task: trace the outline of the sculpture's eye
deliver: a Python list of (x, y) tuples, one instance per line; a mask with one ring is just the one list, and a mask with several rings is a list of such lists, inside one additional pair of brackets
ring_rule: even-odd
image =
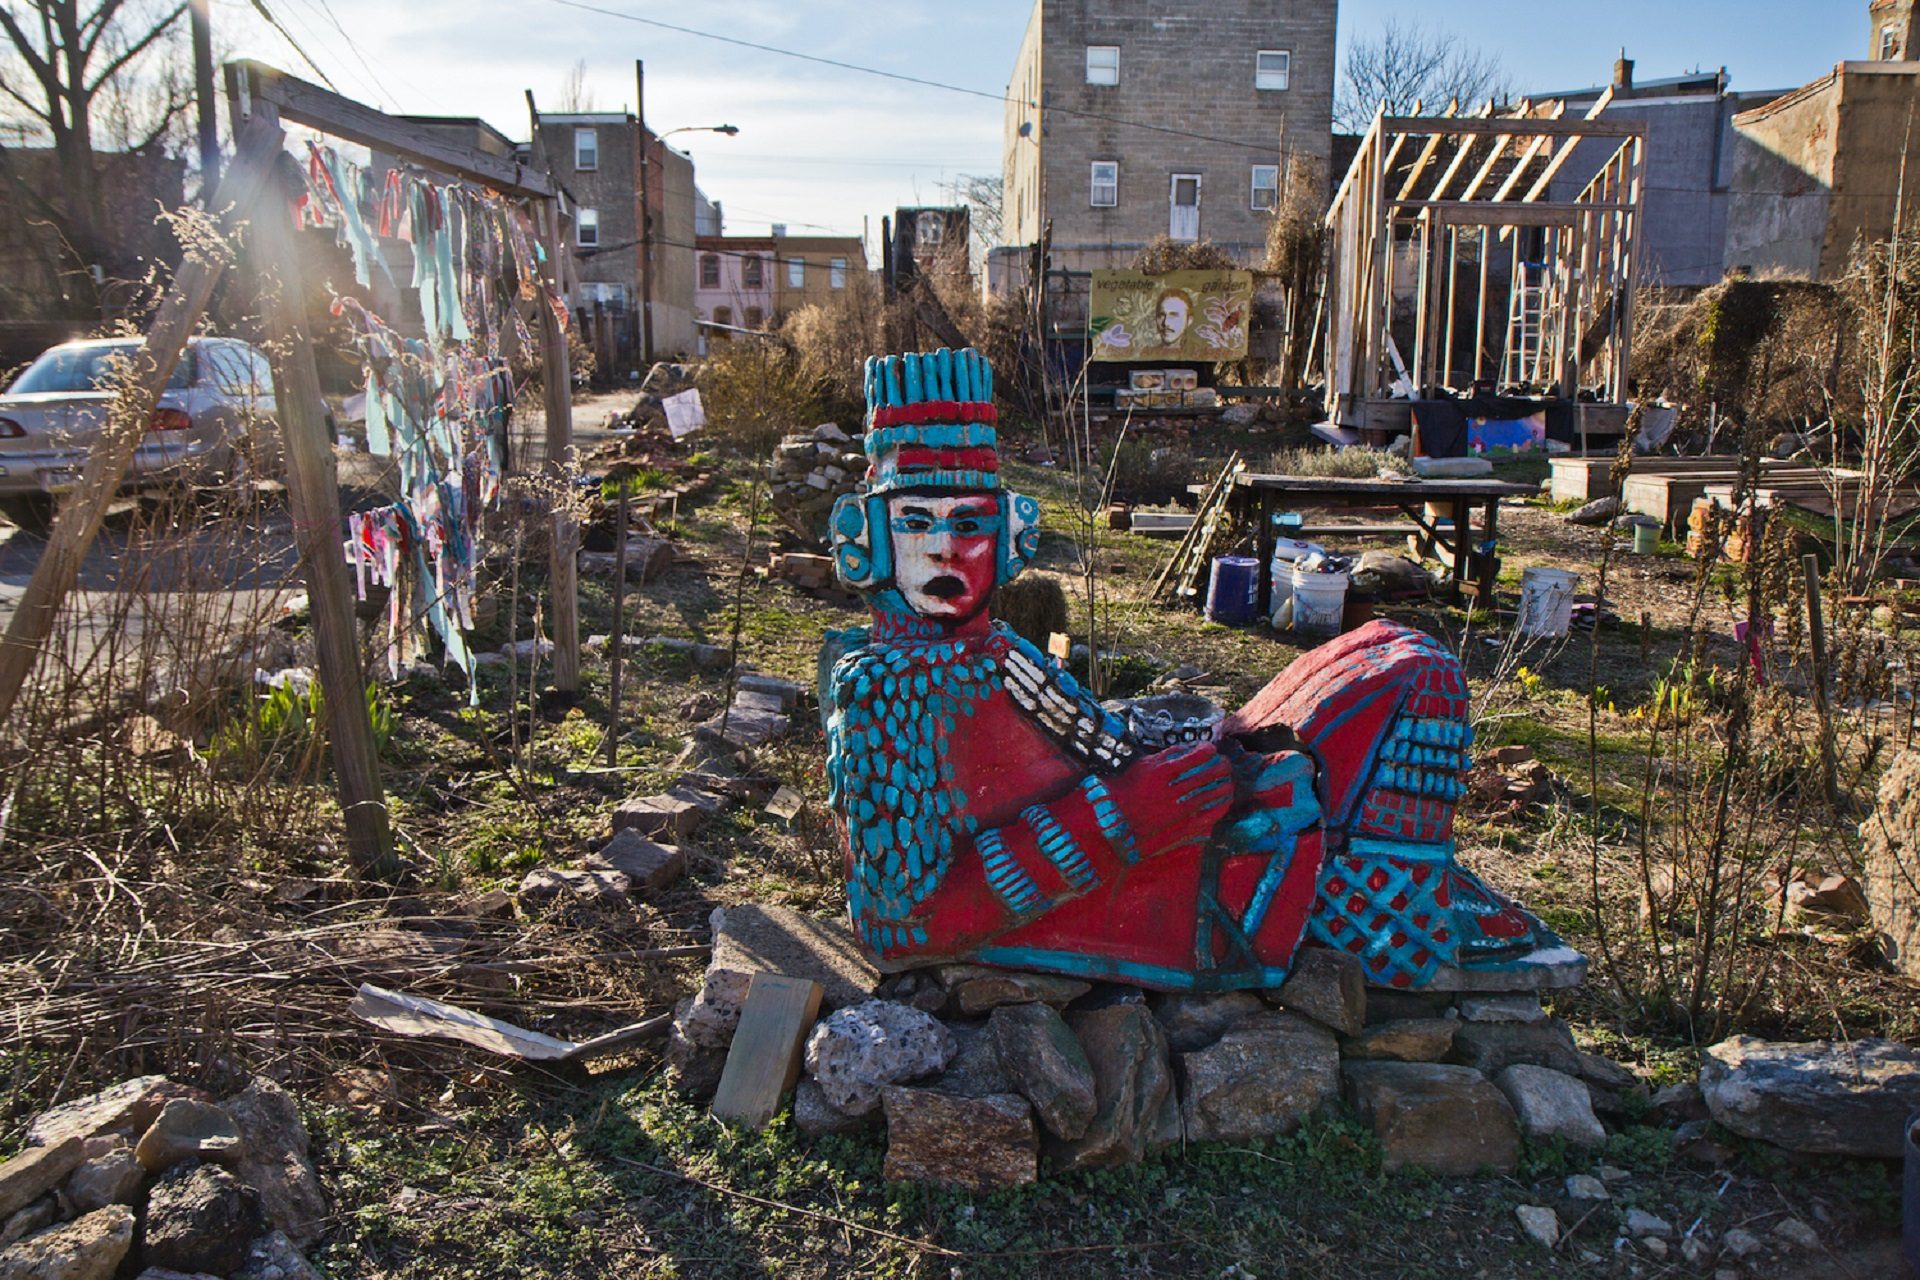
[(900, 517), (895, 526), (900, 532), (923, 533), (930, 532), (933, 527), (933, 521), (931, 517), (919, 514), (911, 514)]
[(976, 536), (985, 531), (983, 522), (979, 517), (963, 516), (955, 519), (953, 523), (953, 527), (956, 534), (969, 537)]

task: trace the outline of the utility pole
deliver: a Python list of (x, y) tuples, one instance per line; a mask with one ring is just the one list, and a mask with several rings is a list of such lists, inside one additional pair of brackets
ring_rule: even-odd
[(191, 35), (198, 120), (197, 127), (201, 169), (202, 203), (210, 199), (219, 182), (221, 159), (217, 123), (214, 72), (210, 28), (210, 0), (190, 0)]
[(638, 145), (640, 150), (639, 173), (639, 274), (642, 302), (642, 363), (649, 371), (654, 361), (654, 346), (652, 304), (652, 247), (649, 178), (651, 147), (644, 118), (644, 62), (636, 58), (636, 114)]

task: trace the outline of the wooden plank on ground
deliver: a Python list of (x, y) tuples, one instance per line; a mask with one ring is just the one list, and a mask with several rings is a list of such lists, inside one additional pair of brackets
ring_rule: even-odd
[(747, 996), (711, 1109), (715, 1118), (754, 1129), (765, 1128), (778, 1110), (782, 1097), (795, 1085), (800, 1070), (803, 1042), (817, 1016), (824, 989), (814, 981), (759, 971), (752, 976)]

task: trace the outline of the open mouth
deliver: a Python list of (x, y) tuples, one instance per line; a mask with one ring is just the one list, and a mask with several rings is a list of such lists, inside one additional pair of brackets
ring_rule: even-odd
[(964, 581), (954, 575), (940, 575), (931, 579), (924, 588), (926, 594), (938, 599), (949, 600), (957, 598), (964, 594), (967, 589)]

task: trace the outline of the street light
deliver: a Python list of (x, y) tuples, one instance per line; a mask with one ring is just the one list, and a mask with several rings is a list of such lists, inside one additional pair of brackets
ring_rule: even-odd
[[(649, 179), (651, 148), (642, 114), (638, 118), (641, 154), (640, 173), (640, 270), (643, 306), (642, 323), (643, 362), (650, 368), (654, 360), (652, 305), (651, 214)], [(683, 126), (655, 135), (654, 140), (661, 141), (664, 149), (664, 138), (686, 132), (712, 132), (731, 137), (739, 133), (739, 127), (729, 124), (710, 126)], [(640, 77), (637, 87), (643, 94), (645, 81)]]

